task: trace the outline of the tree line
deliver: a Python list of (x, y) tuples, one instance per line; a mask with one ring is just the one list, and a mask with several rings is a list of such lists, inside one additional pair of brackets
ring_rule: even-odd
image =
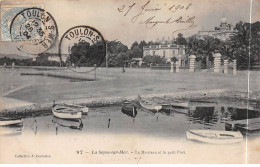
[[(238, 67), (242, 69), (247, 69), (260, 64), (260, 22), (256, 22), (251, 24), (240, 21), (236, 24), (234, 28), (235, 30), (231, 37), (225, 41), (215, 38), (211, 36), (206, 36), (202, 39), (198, 39), (195, 35), (187, 38), (184, 37), (183, 34), (179, 33), (176, 39), (166, 43), (167, 44), (185, 45), (185, 50), (187, 58), (191, 55), (196, 55), (196, 61), (201, 62), (202, 66), (206, 67), (207, 61), (213, 62), (214, 58), (213, 56), (216, 51), (220, 52), (222, 56), (222, 60), (227, 59), (230, 61), (236, 59)], [(150, 42), (143, 41), (139, 42), (134, 42), (131, 46), (131, 48), (127, 49), (127, 46), (118, 41), (109, 42), (108, 52), (109, 54), (109, 66), (121, 66), (126, 62), (131, 61), (132, 58), (143, 58), (143, 62), (148, 63), (154, 63), (159, 64), (166, 63), (166, 59), (157, 55), (150, 55), (143, 57), (143, 46), (150, 45), (156, 45), (160, 43), (149, 41)], [(177, 59), (172, 60), (177, 62)]]
[[(200, 61), (202, 65), (206, 66), (207, 61), (214, 61), (213, 54), (217, 49), (222, 55), (222, 60), (226, 59), (231, 60), (237, 59), (238, 66), (242, 68), (248, 68), (250, 63), (250, 67), (260, 63), (260, 22), (250, 23), (239, 22), (234, 26), (235, 31), (228, 40), (222, 41), (216, 38), (209, 36), (204, 37), (203, 39), (199, 39), (195, 36), (185, 38), (180, 32), (176, 39), (166, 43), (167, 44), (185, 45), (185, 50), (187, 58), (192, 54), (196, 55), (196, 61)], [(131, 62), (135, 58), (143, 58), (143, 62), (149, 64), (161, 64), (166, 63), (166, 59), (157, 55), (150, 55), (143, 57), (143, 47), (149, 45), (156, 45), (160, 43), (151, 41), (147, 42), (143, 40), (139, 44), (136, 40), (129, 48), (120, 41), (116, 40), (114, 41), (106, 41), (106, 46), (101, 44), (91, 45), (88, 43), (84, 43), (80, 42), (71, 48), (71, 53), (68, 60), (64, 65), (69, 63), (78, 66), (92, 66), (95, 64), (103, 66), (106, 66), (105, 56), (99, 56), (104, 54), (106, 47), (107, 51), (107, 61), (109, 67), (121, 67)], [(31, 59), (25, 60), (9, 59), (11, 58), (0, 58), (0, 65), (7, 63), (14, 62), (18, 65), (40, 65), (60, 66), (60, 62), (50, 61), (48, 59), (32, 61)], [(177, 62), (177, 59), (173, 60)]]
[(32, 61), (34, 60), (32, 59), (20, 59), (10, 58), (6, 56), (2, 58), (0, 58), (0, 65), (4, 65), (11, 66), (14, 61), (14, 63), (15, 65), (20, 66), (60, 66), (60, 62), (55, 61), (51, 61), (47, 59), (41, 60)]

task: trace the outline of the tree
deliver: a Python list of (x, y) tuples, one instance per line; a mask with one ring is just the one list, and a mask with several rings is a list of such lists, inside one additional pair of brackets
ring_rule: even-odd
[(142, 49), (139, 48), (139, 46), (135, 46), (135, 48), (134, 46), (132, 50), (133, 52), (133, 57), (131, 58), (142, 58), (143, 57), (143, 53)]
[(116, 67), (120, 67), (124, 66), (125, 63), (127, 59), (126, 53), (122, 52), (118, 54), (110, 54), (110, 56), (108, 58), (108, 62), (109, 66)]
[(139, 47), (143, 52), (143, 47), (148, 45), (147, 44), (144, 40), (139, 43)]
[(176, 62), (179, 60), (175, 57), (173, 57), (172, 56), (171, 61), (175, 63)]
[(134, 53), (129, 51), (127, 46), (123, 44), (119, 41), (115, 41), (117, 40), (113, 41), (107, 41), (108, 57), (108, 64), (109, 66), (118, 67), (122, 67), (124, 64), (126, 62), (132, 58)]
[(71, 53), (68, 59), (71, 63), (72, 65), (73, 63), (77, 66), (81, 66), (79, 65), (84, 62), (85, 66), (93, 66), (95, 63), (98, 67), (103, 62), (105, 53), (105, 47), (103, 43), (102, 42), (98, 42), (92, 45), (90, 45), (90, 43), (82, 41), (80, 41), (77, 45), (75, 42), (74, 46), (71, 47)]
[(157, 55), (151, 56), (152, 55), (147, 55), (143, 58), (143, 62), (147, 63), (148, 64), (162, 64), (166, 63), (166, 59)]
[(179, 45), (186, 45), (187, 43), (185, 38), (184, 38), (182, 33), (179, 33), (178, 36), (174, 42), (174, 44)]
[(222, 56), (222, 59), (228, 59), (233, 60), (234, 58), (234, 48), (232, 48), (230, 42), (222, 42), (219, 48), (219, 50)]
[(201, 40), (199, 40), (195, 37), (191, 37), (188, 41), (186, 47), (186, 53), (189, 55), (194, 55), (198, 56), (198, 55), (202, 54), (203, 50), (202, 49), (203, 41)]
[(160, 43), (158, 42), (149, 41), (147, 44), (148, 45), (158, 45)]
[(132, 51), (134, 47), (139, 46), (138, 42), (136, 41), (132, 44), (131, 49)]
[(134, 54), (132, 50), (127, 50), (126, 54), (126, 58), (127, 60), (131, 60), (133, 58)]
[[(237, 31), (232, 35), (230, 40), (232, 49), (234, 49), (233, 53), (235, 58), (237, 59), (237, 63), (240, 68), (248, 68), (250, 64), (251, 67), (255, 64), (259, 63), (260, 45), (260, 36), (259, 32), (260, 28), (260, 22), (256, 22), (251, 24), (250, 26), (250, 23), (244, 23), (240, 21), (240, 22), (236, 24), (235, 28)], [(250, 52), (250, 57), (249, 55)]]
[(195, 37), (191, 37), (188, 41), (186, 47), (186, 53), (189, 55), (196, 55), (196, 61), (202, 61), (203, 66), (205, 67), (206, 65), (207, 60), (213, 61), (214, 60), (213, 55), (214, 51), (220, 49), (220, 40), (213, 37), (207, 36), (203, 39), (198, 39)]
[(107, 43), (107, 52), (110, 53), (115, 54), (119, 54), (121, 52), (126, 52), (128, 51), (128, 47), (125, 45), (120, 42), (122, 41), (118, 41), (117, 40), (113, 41), (109, 41), (105, 42)]

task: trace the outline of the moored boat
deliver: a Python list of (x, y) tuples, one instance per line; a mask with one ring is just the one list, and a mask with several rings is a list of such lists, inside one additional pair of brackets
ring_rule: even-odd
[(187, 101), (179, 100), (175, 100), (171, 98), (165, 98), (167, 97), (164, 98), (167, 103), (171, 104), (172, 107), (179, 108), (189, 108), (189, 102)]
[(1, 117), (0, 120), (0, 126), (5, 126), (14, 125), (18, 125), (23, 123), (23, 120), (21, 119), (9, 118)]
[(82, 110), (82, 114), (85, 115), (87, 115), (89, 111), (89, 108), (85, 106), (75, 104), (69, 103), (63, 103), (64, 105), (70, 107), (71, 108), (78, 109)]
[(154, 97), (152, 98), (154, 103), (158, 105), (161, 105), (162, 107), (162, 109), (161, 110), (165, 112), (170, 112), (172, 109), (172, 105), (165, 100), (165, 99), (158, 97)]
[(141, 109), (145, 111), (152, 112), (154, 114), (158, 112), (162, 107), (163, 106), (155, 104), (152, 100), (146, 99), (145, 100), (140, 98), (139, 99), (139, 103), (141, 107)]
[(74, 120), (81, 119), (82, 114), (82, 110), (78, 109), (73, 109), (75, 108), (68, 107), (64, 105), (55, 105), (52, 110), (54, 116), (55, 116), (59, 118), (66, 119)]
[(188, 139), (206, 143), (215, 144), (228, 144), (237, 143), (243, 141), (243, 135), (239, 132), (226, 131), (212, 130), (188, 130), (190, 131), (186, 131), (187, 140)]
[(179, 113), (188, 115), (189, 113), (189, 109), (187, 108), (180, 108), (176, 107), (178, 108), (172, 107), (173, 108), (171, 109), (177, 113)]
[(136, 117), (137, 113), (137, 108), (136, 107), (132, 102), (128, 101), (124, 101), (122, 104), (122, 113), (123, 113), (131, 117)]
[(178, 108), (178, 107), (181, 108), (189, 108), (189, 102), (185, 101), (175, 100), (171, 100), (170, 102), (173, 107)]

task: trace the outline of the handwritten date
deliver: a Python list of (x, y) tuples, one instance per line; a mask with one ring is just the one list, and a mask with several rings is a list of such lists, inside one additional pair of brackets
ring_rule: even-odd
[[(196, 27), (195, 22), (195, 16), (187, 16), (179, 14), (182, 10), (186, 15), (188, 11), (192, 5), (192, 3), (191, 3), (187, 5), (175, 4), (171, 4), (169, 5), (165, 4), (160, 6), (159, 4), (152, 4), (151, 0), (148, 0), (145, 4), (140, 7), (139, 8), (137, 3), (132, 3), (131, 5), (127, 6), (128, 5), (123, 5), (117, 9), (118, 11), (119, 12), (124, 14), (124, 16), (127, 16), (131, 14), (131, 22), (133, 23), (137, 23), (143, 25), (148, 29), (151, 29), (159, 25), (183, 24), (187, 27), (176, 30), (173, 31), (173, 33), (180, 31), (191, 29), (195, 27)], [(167, 15), (162, 18), (160, 14), (166, 10), (167, 11), (168, 11)]]

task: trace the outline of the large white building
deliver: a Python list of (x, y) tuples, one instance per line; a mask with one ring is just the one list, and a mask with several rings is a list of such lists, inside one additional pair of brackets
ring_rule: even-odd
[(215, 27), (215, 30), (202, 30), (198, 31), (198, 33), (194, 35), (195, 37), (199, 39), (203, 39), (207, 36), (209, 36), (220, 39), (220, 40), (225, 41), (230, 38), (230, 37), (235, 31), (232, 25), (227, 23), (227, 19), (226, 18), (222, 18), (220, 21), (220, 25)]
[(179, 63), (181, 66), (185, 66), (185, 62), (186, 58), (185, 53), (185, 46), (183, 45), (165, 44), (160, 44), (158, 45), (154, 45), (144, 46), (143, 49), (143, 57), (148, 56), (146, 55), (150, 55), (152, 56), (157, 55), (161, 57), (163, 57), (169, 62), (172, 60), (170, 59), (174, 57), (178, 59)]

